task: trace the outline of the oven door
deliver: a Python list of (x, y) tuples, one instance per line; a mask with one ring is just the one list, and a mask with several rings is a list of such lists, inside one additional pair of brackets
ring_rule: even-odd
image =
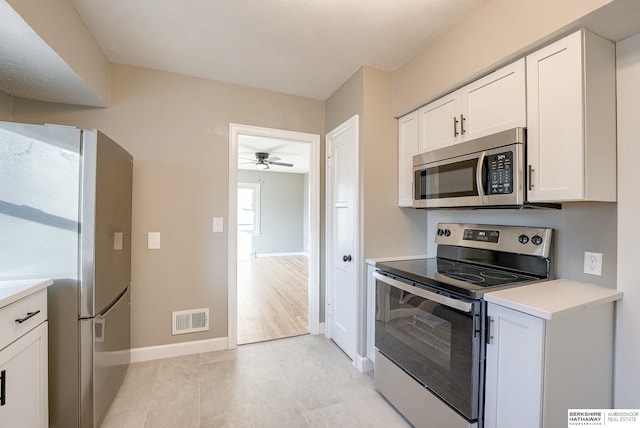
[(376, 292), (375, 347), (383, 354), (469, 421), (477, 420), (482, 397), (483, 368), (483, 331), (482, 301), (448, 296), (389, 277), (375, 271)]
[(479, 152), (431, 163), (414, 166), (414, 208), (447, 207), (474, 206), (481, 206), (486, 203), (486, 197), (485, 190), (486, 170), (483, 166), (486, 152)]

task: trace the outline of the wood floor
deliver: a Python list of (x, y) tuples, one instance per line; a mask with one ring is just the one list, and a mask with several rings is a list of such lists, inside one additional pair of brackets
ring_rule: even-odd
[(285, 256), (281, 257), (268, 257), (243, 260), (238, 260), (238, 344), (245, 344), (293, 336), (308, 333), (308, 258), (304, 256)]

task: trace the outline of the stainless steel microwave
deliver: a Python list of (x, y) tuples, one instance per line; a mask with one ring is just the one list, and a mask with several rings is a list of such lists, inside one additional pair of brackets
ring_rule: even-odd
[(526, 202), (525, 128), (514, 128), (502, 132), (413, 156), (414, 174), (414, 187), (413, 208), (488, 207), (523, 206)]

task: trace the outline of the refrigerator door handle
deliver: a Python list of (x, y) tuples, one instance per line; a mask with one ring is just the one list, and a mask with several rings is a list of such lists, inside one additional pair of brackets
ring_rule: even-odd
[(127, 285), (106, 307), (98, 313), (97, 312), (97, 316), (101, 316), (103, 317), (107, 315), (108, 313), (129, 290), (129, 285)]

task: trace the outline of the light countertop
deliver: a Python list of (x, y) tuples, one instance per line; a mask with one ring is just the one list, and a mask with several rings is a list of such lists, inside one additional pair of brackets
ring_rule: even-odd
[(0, 308), (1, 308), (23, 298), (31, 294), (46, 288), (54, 282), (50, 279), (29, 279), (25, 280), (10, 280), (0, 281)]
[(617, 290), (571, 280), (557, 279), (524, 286), (495, 291), (484, 294), (484, 299), (488, 302), (494, 303), (538, 317), (549, 320), (591, 307), (616, 301), (622, 298), (623, 293)]

